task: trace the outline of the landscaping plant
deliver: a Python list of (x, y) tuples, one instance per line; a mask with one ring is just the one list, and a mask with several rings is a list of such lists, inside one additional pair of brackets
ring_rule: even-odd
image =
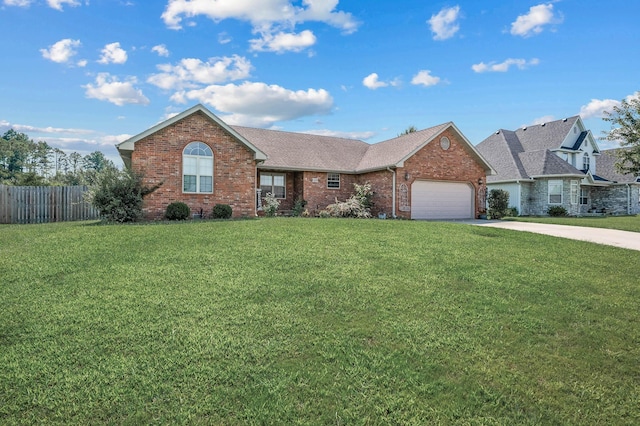
[(228, 219), (232, 217), (232, 207), (226, 204), (216, 204), (213, 209), (212, 212), (212, 218), (217, 219)]
[(500, 219), (506, 216), (508, 213), (509, 193), (507, 191), (500, 189), (492, 189), (489, 194), (488, 201), (489, 210), (488, 211), (491, 219)]
[(156, 190), (161, 186), (162, 182), (152, 186), (146, 186), (143, 182), (143, 176), (129, 170), (120, 170), (108, 168), (96, 174), (95, 179), (86, 193), (87, 200), (98, 209), (102, 218), (108, 222), (134, 222), (143, 218), (143, 198)]
[(189, 218), (190, 214), (190, 209), (188, 205), (182, 202), (173, 202), (168, 205), (166, 209), (165, 216), (169, 220), (185, 220)]

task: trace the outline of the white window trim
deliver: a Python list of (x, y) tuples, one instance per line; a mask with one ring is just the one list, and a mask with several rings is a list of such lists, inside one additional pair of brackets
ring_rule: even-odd
[(589, 154), (585, 152), (583, 156), (583, 168), (584, 170), (589, 171), (591, 168), (591, 162)]
[[(202, 142), (197, 141), (193, 141), (188, 144), (183, 148), (182, 155), (182, 193), (189, 194), (213, 194), (214, 186), (214, 161), (213, 150), (207, 145)], [(196, 191), (184, 191), (184, 179), (185, 175), (184, 168), (184, 158), (192, 158), (196, 159)], [(210, 158), (211, 162), (211, 168), (212, 172), (211, 177), (211, 191), (200, 191), (200, 176), (210, 176), (208, 175), (201, 175), (198, 170), (199, 164), (198, 160), (203, 158)], [(192, 155), (184, 154), (184, 152), (191, 144), (199, 143), (203, 144), (212, 152), (211, 156), (196, 155)]]
[[(267, 176), (267, 175), (272, 177), (272, 191), (261, 191), (261, 197), (263, 197), (264, 198), (267, 194), (269, 192), (273, 194), (273, 177), (278, 176), (282, 176), (283, 178), (284, 184), (283, 189), (284, 187), (284, 196), (282, 197), (276, 197), (276, 199), (286, 199), (287, 188), (286, 181), (286, 174), (284, 173), (273, 173), (269, 172), (263, 173), (261, 171), (260, 176), (260, 180), (262, 176)], [(259, 181), (259, 187), (261, 190), (262, 186)]]
[[(580, 205), (588, 205), (589, 203), (589, 192), (588, 188), (582, 187), (580, 188), (580, 192), (579, 201)], [(581, 201), (585, 200), (585, 202), (584, 203)], [(583, 194), (586, 194), (586, 196), (583, 196)]]
[[(341, 175), (338, 173), (327, 173), (327, 188), (330, 189), (340, 189), (341, 185)], [(331, 182), (335, 182), (335, 178), (333, 181), (330, 177), (336, 177), (337, 175), (337, 182), (338, 186), (330, 186), (329, 183)]]
[(579, 203), (579, 182), (576, 180), (571, 180), (570, 185), (570, 203), (573, 205), (578, 205)]
[[(563, 198), (564, 182), (561, 180), (549, 180), (548, 183), (548, 204), (558, 205), (562, 205), (563, 203)], [(552, 183), (556, 186), (559, 181), (560, 191), (560, 201), (558, 202), (552, 202), (551, 200), (551, 196), (554, 195), (559, 195), (557, 194), (551, 194), (551, 189)]]

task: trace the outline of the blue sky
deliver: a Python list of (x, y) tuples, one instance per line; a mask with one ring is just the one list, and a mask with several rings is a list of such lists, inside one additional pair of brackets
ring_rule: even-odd
[(640, 90), (639, 26), (640, 0), (489, 1), (253, 0), (0, 0), (0, 53), (4, 61), (0, 71), (0, 133), (11, 127), (56, 147), (85, 154), (98, 149), (119, 163), (114, 145), (200, 102), (230, 124), (358, 138), (371, 143), (392, 138), (412, 124), (421, 129), (452, 120), (474, 145), (500, 128), (511, 129), (579, 114), (596, 137), (610, 127), (601, 120), (603, 112)]

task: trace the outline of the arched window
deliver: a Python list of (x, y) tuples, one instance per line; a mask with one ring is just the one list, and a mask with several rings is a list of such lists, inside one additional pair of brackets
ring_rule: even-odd
[(205, 144), (201, 142), (192, 142), (185, 147), (183, 151), (183, 192), (188, 193), (213, 193), (213, 154), (211, 149)]
[(589, 154), (585, 152), (583, 158), (583, 170), (588, 171), (590, 168), (590, 159)]

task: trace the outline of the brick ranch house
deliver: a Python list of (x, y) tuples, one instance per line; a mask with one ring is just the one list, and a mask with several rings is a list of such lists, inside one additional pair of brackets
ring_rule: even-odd
[(447, 123), (371, 145), (357, 140), (228, 125), (199, 103), (191, 108), (119, 144), (117, 148), (126, 167), (143, 174), (146, 184), (164, 183), (159, 189), (145, 198), (144, 212), (147, 219), (162, 219), (169, 202), (184, 201), (194, 212), (209, 215), (215, 203), (227, 204), (232, 207), (234, 217), (256, 216), (261, 208), (261, 198), (269, 191), (281, 200), (280, 210), (291, 210), (297, 198), (305, 199), (310, 214), (316, 214), (337, 199), (343, 201), (353, 193), (353, 184), (371, 183), (374, 193), (372, 214), (415, 219), (473, 218), (483, 211), (486, 176), (494, 171), (452, 122)]

